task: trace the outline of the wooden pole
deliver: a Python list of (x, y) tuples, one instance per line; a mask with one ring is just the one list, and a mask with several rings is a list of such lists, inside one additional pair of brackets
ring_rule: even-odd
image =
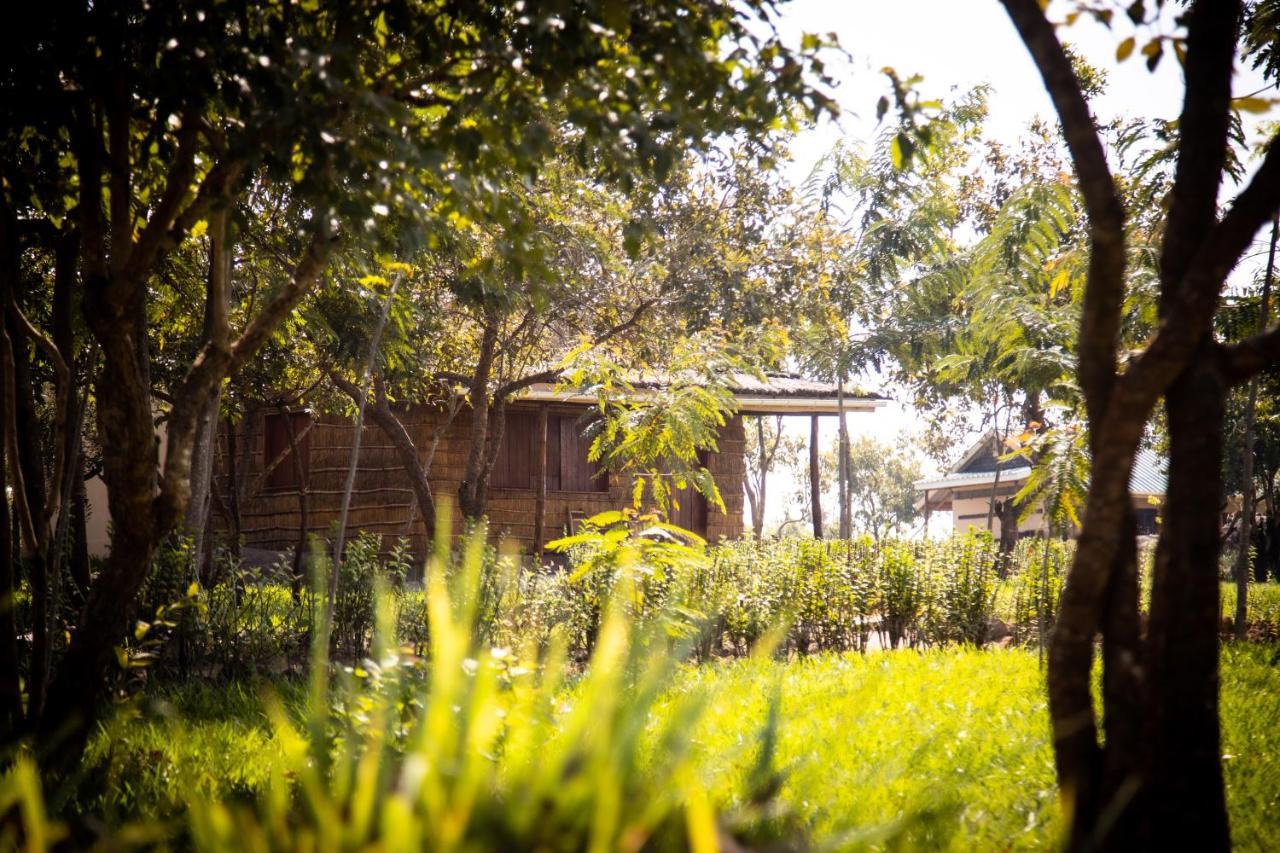
[(929, 489), (924, 489), (924, 530), (925, 538), (927, 539), (928, 535), (931, 512)]
[(814, 414), (811, 418), (811, 425), (809, 449), (809, 464), (811, 511), (814, 539), (823, 539), (819, 453), (819, 418)]
[(546, 505), (547, 473), (548, 406), (542, 403), (538, 411), (536, 457), (536, 474), (535, 532), (535, 552), (540, 562), (543, 555), (545, 540), (544, 534)]

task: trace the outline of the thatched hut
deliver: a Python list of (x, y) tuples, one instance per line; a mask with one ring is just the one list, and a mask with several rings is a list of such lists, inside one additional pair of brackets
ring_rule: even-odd
[[(339, 513), (352, 446), (354, 421), (346, 416), (263, 409), (221, 430), (214, 482), (213, 525), (224, 533), (237, 529), (245, 547), (279, 552), (297, 546), (302, 536), (304, 503), (307, 533), (327, 536)], [(502, 443), (490, 482), (488, 510), (491, 534), (533, 552), (596, 513), (630, 505), (632, 484), (599, 469), (587, 459), (588, 441), (582, 433), (595, 399), (547, 385), (534, 385), (508, 405)], [(723, 512), (692, 491), (683, 497), (673, 521), (712, 540), (737, 537), (743, 533), (743, 481), (745, 474), (743, 416), (783, 414), (814, 418), (836, 415), (842, 405), (846, 412), (870, 412), (884, 402), (877, 396), (858, 393), (838, 394), (835, 386), (787, 375), (770, 375), (764, 380), (744, 375), (733, 384), (739, 412), (723, 428), (716, 451), (706, 453), (705, 464), (720, 488), (725, 505)], [(404, 536), (418, 555), (425, 553), (425, 538), (410, 480), (389, 439), (375, 424), (365, 421), (348, 520), (349, 534), (365, 530), (382, 536), (385, 549)], [(430, 453), (429, 482), (438, 502), (455, 505), (470, 443), (470, 417), (465, 405), (450, 418), (442, 408), (416, 405), (397, 413), (424, 459)], [(459, 530), (462, 522), (454, 508), (453, 531)], [(104, 530), (94, 537), (103, 551)]]

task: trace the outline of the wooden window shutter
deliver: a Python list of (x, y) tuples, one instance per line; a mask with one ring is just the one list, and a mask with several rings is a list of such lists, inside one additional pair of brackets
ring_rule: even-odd
[(582, 435), (583, 426), (580, 418), (573, 415), (560, 415), (553, 420), (558, 421), (560, 473), (559, 489), (563, 491), (586, 491), (605, 492), (609, 489), (607, 474), (602, 473), (599, 465), (588, 460), (590, 440)]
[(281, 459), (266, 477), (265, 488), (272, 491), (297, 490), (301, 485), (295, 461), (290, 451), (288, 429), (291, 422), (302, 463), (303, 475), (309, 474), (310, 450), (310, 432), (306, 429), (310, 422), (310, 415), (304, 412), (290, 413), (269, 413), (264, 418), (264, 448), (262, 464), (264, 469), (278, 459)]

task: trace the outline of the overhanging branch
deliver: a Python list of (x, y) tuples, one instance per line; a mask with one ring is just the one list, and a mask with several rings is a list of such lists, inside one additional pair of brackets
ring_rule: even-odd
[(1116, 350), (1124, 293), (1124, 213), (1091, 112), (1067, 54), (1037, 0), (1001, 0), (1037, 66), (1061, 122), (1087, 212), (1091, 245), (1078, 346), (1078, 373), (1091, 418), (1100, 417), (1108, 405), (1116, 371)]

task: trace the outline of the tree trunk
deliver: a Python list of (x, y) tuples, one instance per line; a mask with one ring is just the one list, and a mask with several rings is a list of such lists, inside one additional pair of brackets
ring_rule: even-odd
[[(767, 482), (773, 454), (766, 449), (764, 423), (762, 416), (757, 418), (758, 472), (755, 500), (752, 505), (753, 532), (756, 540), (760, 540), (763, 534), (765, 509), (767, 497)], [(779, 420), (776, 436), (780, 437), (781, 425)], [(778, 438), (775, 438), (774, 452), (776, 452)]]
[(79, 759), (107, 684), (107, 675), (115, 664), (114, 650), (133, 617), (136, 598), (150, 568), (163, 527), (157, 523), (157, 443), (153, 420), (145, 295), (141, 283), (127, 289), (133, 296), (120, 301), (107, 297), (108, 280), (91, 278), (86, 284), (85, 318), (102, 348), (103, 364), (95, 385), (99, 436), (103, 447), (103, 479), (107, 487), (112, 533), (111, 551), (101, 572), (96, 576), (57, 674), (49, 686), (46, 704), (37, 726), (38, 751), (47, 768), (64, 769)]
[(207, 577), (206, 540), (212, 502), (212, 482), (221, 396), (219, 387), (212, 390), (200, 409), (192, 452), (191, 494), (184, 520), (184, 528), (192, 543), (194, 578)]
[(309, 533), (309, 492), (308, 473), (303, 461), (292, 419), (292, 414), (282, 408), (281, 410), (296, 480), (298, 484), (297, 496), (298, 500), (299, 524), (298, 539), (295, 546), (292, 571), (292, 595), (295, 601), (300, 600), (302, 587), (306, 579), (305, 572)]
[(140, 298), (134, 301), (126, 316), (111, 317), (106, 307), (86, 306), (86, 315), (102, 332), (103, 366), (96, 385), (98, 429), (103, 445), (103, 471), (113, 532), (111, 550), (104, 566), (94, 582), (57, 675), (50, 685), (45, 709), (38, 730), (41, 755), (48, 765), (60, 769), (79, 759), (88, 736), (90, 726), (107, 685), (106, 675), (114, 664), (114, 649), (130, 623), (137, 594), (147, 575), (159, 540), (154, 506), (157, 477), (157, 442), (152, 422), (149, 363), (145, 349), (145, 306)]
[[(192, 540), (196, 579), (208, 573), (206, 567), (205, 540), (209, 522), (212, 496), (211, 482), (213, 474), (222, 390), (221, 381), (212, 383), (198, 411), (192, 450), (190, 494), (184, 520), (185, 530)], [(225, 316), (230, 307), (231, 243), (226, 210), (222, 209), (215, 214), (210, 230), (209, 268), (202, 336), (206, 340), (211, 340), (215, 334), (219, 316)]]
[(744, 479), (744, 492), (752, 519), (752, 526), (753, 538), (758, 542), (760, 538), (760, 534), (756, 532), (756, 522), (759, 516), (760, 510), (759, 503), (756, 493), (755, 486), (749, 473)]
[(394, 300), (394, 295), (402, 277), (398, 275), (389, 289), (381, 313), (372, 333), (359, 388), (357, 394), (357, 409), (348, 468), (341, 500), (332, 557), (332, 566), (328, 592), (327, 615), (327, 624), (332, 624), (338, 593), (341, 566), (344, 558), (346, 530), (352, 493), (357, 476), (368, 393), (384, 329)]
[(491, 436), (490, 423), (491, 407), (489, 384), (496, 350), (498, 330), (496, 319), (490, 318), (484, 328), (475, 370), (469, 390), (471, 410), (471, 430), (469, 450), (459, 490), (459, 507), (465, 519), (474, 521), (483, 516), (486, 508), (487, 474), (485, 470)]
[(51, 666), (52, 619), (57, 609), (52, 543), (46, 540), (43, 515), (46, 498), (46, 481), (45, 454), (40, 439), (43, 432), (37, 411), (36, 393), (28, 351), (14, 307), (6, 311), (5, 361), (8, 374), (6, 393), (11, 395), (12, 428), (11, 449), (18, 455), (14, 471), (21, 476), (14, 485), (15, 506), (22, 517), (30, 520), (32, 526), (22, 537), (22, 562), (27, 571), (32, 633), (32, 647), (27, 681), (28, 717), (35, 720), (42, 711)]
[(21, 693), (16, 613), (16, 595), (18, 588), (8, 494), (10, 459), (6, 450), (8, 446), (9, 402), (6, 394), (0, 393), (0, 745), (10, 745), (22, 726), (24, 712)]
[(998, 550), (999, 573), (1003, 577), (1007, 572), (1009, 562), (1016, 548), (1019, 537), (1019, 528), (1018, 511), (1012, 495), (1005, 500), (999, 503), (999, 512), (1000, 532)]
[(1219, 528), (1216, 510), (1222, 498), (1222, 461), (1226, 387), (1209, 357), (1195, 360), (1166, 392), (1170, 455), (1169, 480), (1152, 586), (1147, 649), (1151, 696), (1149, 726), (1153, 757), (1150, 779), (1151, 842), (1154, 849), (1227, 850), (1230, 844), (1223, 786), (1218, 708)]
[(483, 516), (487, 507), (487, 492), (489, 481), (501, 447), (505, 431), (507, 397), (498, 395), (491, 404), (488, 432), (482, 464), (475, 481), (474, 495), (475, 507), (479, 508), (475, 514), (467, 517), (478, 519)]
[[(237, 427), (234, 421), (228, 421), (225, 432), (226, 440), (227, 490), (226, 497), (229, 533), (228, 542), (230, 562), (238, 564), (241, 556), (241, 547), (243, 524), (242, 508), (243, 482), (247, 476), (248, 466), (240, 462), (241, 443), (246, 449), (249, 444), (247, 433), (241, 442), (237, 437)], [(240, 421), (247, 425), (251, 414), (244, 412)], [(203, 579), (206, 586), (211, 585), (214, 580), (211, 573), (210, 577)]]
[[(1082, 849), (1101, 843), (1096, 834), (1108, 798), (1103, 770), (1109, 768), (1112, 775), (1124, 775), (1121, 750), (1132, 748), (1118, 737), (1107, 739), (1108, 748), (1117, 750), (1107, 757), (1098, 739), (1098, 724), (1093, 705), (1092, 682), (1095, 642), (1098, 632), (1110, 630), (1110, 643), (1122, 640), (1119, 628), (1124, 621), (1130, 583), (1114, 584), (1112, 578), (1125, 572), (1131, 548), (1125, 542), (1132, 529), (1127, 519), (1132, 510), (1127, 481), (1145, 419), (1132, 412), (1111, 422), (1108, 440), (1101, 440), (1102, 424), (1092, 424), (1093, 465), (1082, 530), (1060, 602), (1059, 612), (1049, 644), (1048, 692), (1059, 784), (1065, 801), (1070, 804), (1071, 847)], [(1112, 656), (1111, 663), (1124, 663), (1127, 680), (1140, 676), (1141, 660), (1131, 654), (1126, 662)], [(1128, 727), (1131, 716), (1116, 708), (1116, 724)], [(1131, 694), (1130, 702), (1141, 702), (1141, 686)], [(1136, 631), (1136, 611), (1130, 616)], [(1106, 691), (1113, 700), (1115, 691)]]
[(817, 415), (812, 415), (810, 429), (809, 454), (810, 503), (812, 527), (814, 539), (823, 539), (823, 522), (821, 500), (820, 462), (819, 441), (819, 420)]
[(83, 604), (91, 584), (91, 567), (87, 539), (88, 503), (85, 488), (86, 473), (83, 454), (77, 454), (77, 460), (70, 512), (70, 547), (69, 576), (75, 585), (77, 610)]
[(1149, 764), (1149, 747), (1146, 736), (1148, 694), (1143, 669), (1138, 600), (1137, 531), (1136, 514), (1128, 497), (1126, 476), (1125, 499), (1117, 509), (1120, 535), (1109, 572), (1109, 579), (1103, 600), (1102, 639), (1104, 728), (1106, 735), (1101, 771), (1101, 785), (1096, 803), (1100, 810), (1095, 819), (1094, 832), (1109, 820), (1113, 821), (1106, 845), (1117, 850), (1144, 849), (1146, 835), (1144, 804), (1149, 796), (1143, 789)]
[[(429, 480), (429, 464), (424, 462), (410, 434), (392, 409), (386, 393), (384, 380), (380, 372), (374, 376), (375, 399), (372, 404), (367, 404), (365, 412), (378, 428), (391, 442), (413, 490), (424, 534), (429, 542), (434, 535), (434, 525), (436, 510), (433, 493)], [(337, 374), (331, 374), (331, 381), (342, 391), (358, 403), (359, 390), (356, 386)]]
[[(1186, 79), (1174, 178), (1160, 241), (1160, 326), (1148, 345), (1121, 369), (1118, 349), (1125, 301), (1125, 213), (1100, 135), (1068, 54), (1036, 0), (1001, 0), (1035, 61), (1061, 121), (1089, 219), (1090, 255), (1077, 347), (1077, 375), (1089, 418), (1092, 476), (1081, 534), (1065, 587), (1050, 654), (1049, 695), (1058, 773), (1064, 801), (1072, 810), (1069, 849), (1226, 849), (1230, 843), (1225, 810), (1217, 709), (1218, 529), (1226, 376), (1237, 382), (1273, 362), (1271, 336), (1228, 348), (1213, 342), (1211, 331), (1224, 280), (1264, 221), (1275, 215), (1280, 185), (1280, 149), (1272, 146), (1255, 176), (1221, 216), (1219, 197), (1229, 143), (1232, 71), (1238, 46), (1241, 8), (1237, 0), (1196, 0), (1182, 17), (1187, 29), (1184, 69)], [(1138, 643), (1136, 572), (1130, 569), (1134, 513), (1126, 484), (1145, 425), (1163, 393), (1170, 436), (1170, 477), (1152, 590), (1146, 654)], [(1095, 635), (1103, 631), (1105, 732), (1100, 732), (1091, 694)]]
[(849, 481), (849, 439), (845, 409), (843, 376), (837, 382), (838, 432), (838, 448), (839, 458), (838, 462), (839, 482), (839, 538), (847, 540), (851, 535), (852, 524), (851, 485)]

